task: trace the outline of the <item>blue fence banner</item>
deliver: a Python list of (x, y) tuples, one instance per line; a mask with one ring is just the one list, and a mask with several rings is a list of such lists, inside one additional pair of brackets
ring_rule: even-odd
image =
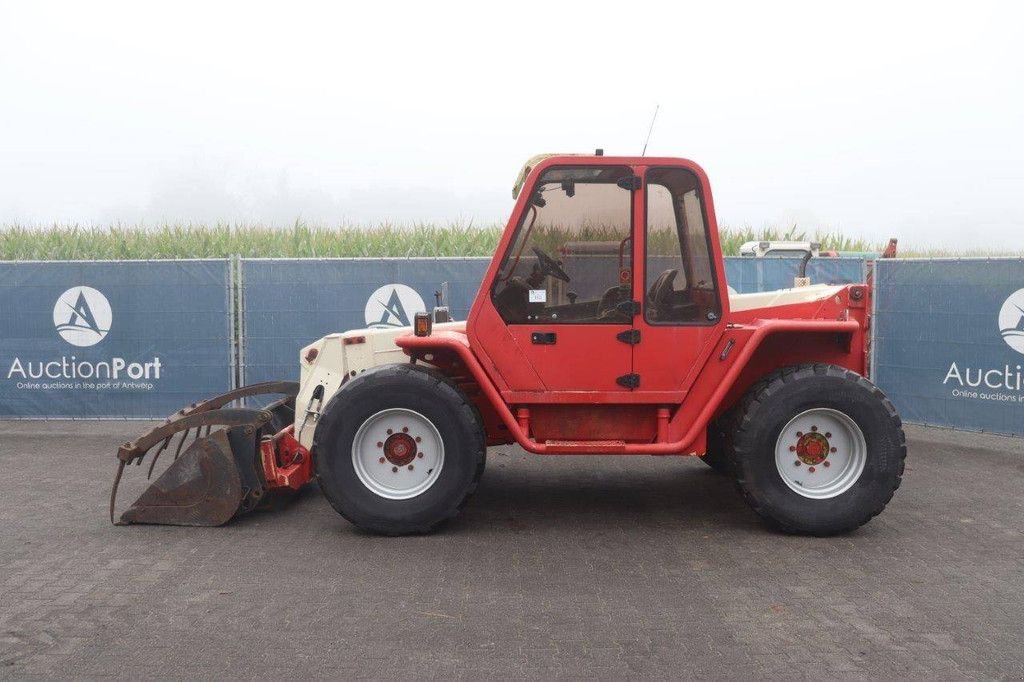
[(0, 262), (0, 418), (161, 418), (198, 399), (231, 389), (234, 370), (232, 312), (229, 291), (229, 260), (162, 260), (158, 261), (63, 262)]
[[(738, 293), (747, 293), (774, 290), (793, 287), (794, 279), (799, 273), (802, 258), (780, 257), (725, 257), (725, 264), (727, 284)], [(837, 284), (860, 283), (865, 281), (865, 260), (861, 258), (826, 258), (812, 258), (808, 263), (806, 274), (810, 279), (812, 284)]]
[(889, 395), (906, 422), (1015, 435), (1024, 433), (1024, 259), (937, 259), (877, 260), (875, 266), (875, 301), (873, 357), (873, 379)]
[(410, 326), (414, 312), (433, 309), (436, 293), (444, 282), (448, 282), (448, 302), (454, 319), (465, 320), (490, 260), (486, 258), (383, 258), (379, 259), (241, 259), (243, 328), (244, 334), (242, 365), (244, 384), (279, 379), (298, 379), (298, 350), (326, 334), (368, 327), (395, 327)]
[[(298, 349), (325, 334), (365, 327), (408, 326), (415, 311), (430, 309), (442, 282), (448, 282), (448, 301), (455, 319), (465, 319), (489, 262), (487, 258), (390, 258), (382, 259), (240, 259), (237, 276), (230, 260), (190, 260), (66, 262), (0, 262), (0, 418), (161, 418), (187, 404), (233, 387), (236, 361), (241, 363), (241, 382), (297, 378)], [(801, 262), (796, 258), (726, 258), (729, 285), (740, 293), (790, 287)], [(864, 281), (862, 259), (811, 259), (807, 272), (814, 283)], [(236, 325), (231, 284), (238, 281), (242, 320)]]

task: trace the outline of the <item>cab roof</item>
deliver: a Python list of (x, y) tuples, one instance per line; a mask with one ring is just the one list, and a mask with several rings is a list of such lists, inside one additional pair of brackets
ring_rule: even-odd
[(522, 167), (516, 178), (512, 191), (512, 199), (517, 199), (526, 181), (533, 170), (544, 161), (554, 157), (568, 158), (570, 157), (592, 159), (598, 163), (650, 163), (667, 162), (674, 165), (682, 163), (696, 171), (699, 175), (703, 175), (703, 171), (691, 161), (678, 158), (625, 156), (623, 157), (605, 156), (603, 150), (599, 149), (595, 152), (587, 154), (575, 153), (550, 153), (538, 154), (530, 157)]
[(533, 168), (546, 159), (557, 156), (584, 156), (581, 154), (568, 154), (547, 153), (531, 156), (521, 169), (515, 181), (512, 191), (513, 200), (517, 199), (521, 190)]

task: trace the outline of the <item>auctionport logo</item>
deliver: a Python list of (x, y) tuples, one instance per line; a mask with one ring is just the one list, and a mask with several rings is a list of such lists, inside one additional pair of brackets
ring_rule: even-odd
[[(121, 390), (152, 390), (161, 378), (163, 366), (159, 357), (137, 361), (120, 357), (110, 357), (99, 359), (63, 355), (41, 359), (13, 357), (5, 378), (15, 382), (18, 390), (93, 390), (98, 391)], [(81, 285), (70, 288), (58, 297), (53, 309), (52, 318), (55, 329), (62, 339), (71, 345), (82, 348), (94, 346), (102, 341), (110, 331), (112, 323), (112, 311), (108, 299), (97, 289)], [(45, 308), (38, 313), (45, 315)]]
[(411, 326), (411, 321), (416, 312), (424, 312), (426, 308), (423, 300), (415, 290), (405, 284), (388, 284), (376, 290), (369, 298), (365, 307), (365, 321), (368, 328), (398, 328)]
[(1019, 289), (1009, 296), (1001, 307), (998, 320), (1000, 332), (1004, 340), (1011, 348), (1019, 353), (1024, 354), (1024, 289)]
[(95, 345), (105, 338), (110, 329), (112, 321), (112, 312), (109, 302), (101, 292), (88, 286), (76, 286), (64, 292), (58, 299), (53, 310), (53, 322), (57, 331), (66, 342), (77, 347), (87, 347)]
[[(946, 386), (952, 386), (951, 395), (956, 398), (978, 399), (1004, 403), (1024, 403), (1024, 368), (1018, 363), (1006, 363), (1000, 367), (980, 367), (961, 366), (956, 362), (952, 362), (942, 383)], [(1011, 294), (1004, 302), (999, 311), (998, 320), (1000, 334), (1009, 347), (1019, 353), (1024, 354), (1024, 289), (1019, 289)]]

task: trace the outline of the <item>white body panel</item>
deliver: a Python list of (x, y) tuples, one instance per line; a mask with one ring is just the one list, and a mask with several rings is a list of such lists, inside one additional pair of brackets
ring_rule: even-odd
[(825, 299), (838, 293), (844, 286), (840, 286), (819, 284), (771, 291), (741, 294), (730, 294), (729, 298), (730, 306), (730, 311), (736, 312), (799, 303), (805, 303)]
[(790, 256), (799, 257), (810, 251), (814, 257), (819, 256), (820, 248), (820, 243), (807, 241), (787, 241), (775, 240), (773, 241), (749, 241), (742, 244), (740, 248), (740, 255), (746, 257)]
[[(382, 329), (362, 329), (330, 334), (301, 349), (300, 354), (300, 390), (296, 399), (295, 435), (298, 440), (307, 448), (311, 446), (317, 419), (320, 413), (347, 378), (351, 378), (370, 368), (383, 365), (408, 362), (408, 357), (394, 342), (395, 338), (411, 333), (411, 327)], [(465, 330), (465, 322), (436, 323), (433, 330)], [(318, 386), (323, 386), (323, 400), (314, 400), (313, 396)], [(312, 362), (305, 360), (314, 349), (318, 352)], [(358, 343), (345, 343), (345, 339), (365, 339)]]

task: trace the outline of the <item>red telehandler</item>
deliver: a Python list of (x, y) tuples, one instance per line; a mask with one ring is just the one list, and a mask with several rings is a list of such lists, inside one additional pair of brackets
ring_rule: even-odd
[[(299, 351), (300, 381), (254, 385), (183, 409), (147, 435), (120, 448), (118, 474), (152, 450), (149, 472), (165, 450), (174, 461), (120, 518), (119, 523), (218, 525), (315, 480), (332, 506), (356, 526), (382, 534), (426, 533), (457, 513), (472, 495), (485, 468), (486, 447), (514, 443), (535, 454), (697, 455), (715, 469), (734, 477), (744, 497), (758, 513), (783, 530), (824, 536), (853, 530), (881, 512), (901, 483), (906, 449), (901, 421), (889, 400), (866, 378), (871, 285), (813, 285), (762, 293), (728, 293), (710, 186), (704, 171), (692, 161), (674, 158), (609, 157), (598, 155), (551, 155), (531, 158), (516, 181), (514, 211), (465, 322), (445, 322), (442, 309), (416, 315), (412, 328), (357, 330), (327, 335)], [(228, 407), (234, 400), (273, 392), (282, 396), (264, 408)], [(110, 496), (112, 521), (117, 485)]]

